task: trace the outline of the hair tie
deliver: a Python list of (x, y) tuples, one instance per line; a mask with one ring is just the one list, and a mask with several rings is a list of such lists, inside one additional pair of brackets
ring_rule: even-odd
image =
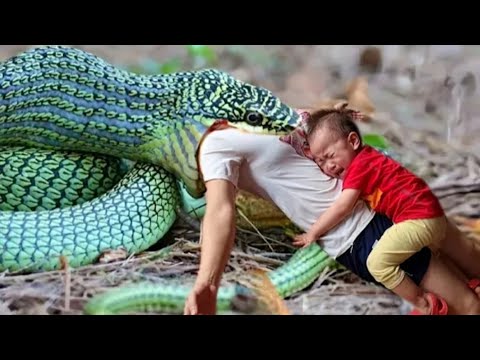
[(365, 115), (360, 112), (361, 111), (352, 110), (351, 114), (353, 119), (353, 120), (358, 121), (363, 121), (365, 119)]
[(343, 110), (348, 106), (348, 102), (343, 101), (341, 102), (340, 102), (334, 105), (334, 109), (338, 111), (342, 111)]

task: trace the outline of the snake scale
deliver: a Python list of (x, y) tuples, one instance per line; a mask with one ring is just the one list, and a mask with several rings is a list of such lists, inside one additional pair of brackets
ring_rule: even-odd
[[(200, 200), (205, 190), (200, 178), (196, 161), (196, 151), (201, 138), (215, 121), (222, 119), (239, 128), (262, 134), (282, 134), (291, 130), (299, 120), (297, 113), (266, 89), (243, 82), (222, 71), (210, 69), (154, 75), (142, 75), (117, 68), (100, 57), (76, 48), (60, 46), (44, 46), (28, 50), (6, 60), (0, 66), (0, 248), (0, 271), (48, 271), (60, 268), (61, 255), (74, 267), (90, 264), (96, 261), (103, 251), (124, 248), (129, 255), (143, 251), (161, 239), (177, 219), (176, 210), (186, 198)], [(125, 310), (154, 307), (175, 312), (181, 311), (189, 287), (140, 284), (132, 288), (121, 288), (93, 299), (86, 307), (86, 313), (113, 313)], [(316, 245), (298, 252), (282, 267), (268, 274), (281, 296), (286, 296), (311, 284), (322, 269), (329, 264), (326, 254)], [(236, 296), (247, 291), (241, 286), (220, 288), (219, 309), (228, 308)]]

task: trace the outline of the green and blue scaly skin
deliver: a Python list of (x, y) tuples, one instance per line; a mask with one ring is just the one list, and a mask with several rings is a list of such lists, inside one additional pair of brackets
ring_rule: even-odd
[(128, 169), (128, 165), (121, 159), (105, 156), (73, 152), (63, 153), (49, 150), (16, 146), (17, 147), (0, 147), (0, 211), (41, 211), (72, 206), (93, 200), (103, 194), (117, 184)]
[(93, 263), (106, 250), (122, 248), (130, 254), (146, 250), (164, 236), (176, 219), (176, 208), (180, 201), (176, 180), (170, 173), (153, 165), (139, 163), (131, 170), (111, 189), (99, 197), (79, 205), (46, 211), (0, 211), (0, 245), (2, 249), (0, 256), (1, 268), (13, 271), (40, 271), (60, 269), (60, 257), (64, 256), (72, 267), (76, 267)]
[[(164, 236), (176, 219), (175, 210), (182, 206), (182, 194), (198, 200), (206, 190), (199, 176), (196, 159), (198, 145), (209, 126), (219, 119), (227, 120), (233, 126), (257, 133), (282, 134), (292, 129), (299, 120), (297, 113), (267, 90), (239, 81), (226, 73), (212, 69), (153, 76), (136, 74), (119, 69), (96, 56), (74, 48), (55, 46), (31, 49), (0, 64), (0, 147), (0, 167), (3, 171), (0, 180), (0, 270), (46, 271), (60, 268), (60, 256), (66, 257), (70, 265), (74, 267), (93, 263), (103, 251), (122, 247), (130, 254), (145, 250)], [(295, 254), (287, 265), (269, 275), (282, 296), (287, 296), (311, 283), (328, 262), (322, 249), (313, 247)], [(148, 298), (163, 302), (158, 298), (167, 287), (146, 295), (123, 292), (132, 306), (137, 307), (148, 303)], [(228, 307), (235, 295), (246, 293), (242, 286), (221, 291), (222, 308)], [(167, 306), (171, 309), (182, 307), (187, 288), (178, 288), (177, 301)], [(89, 313), (108, 312), (100, 300), (88, 306)], [(127, 170), (119, 163), (124, 160), (136, 163)], [(123, 308), (122, 304), (114, 301), (116, 310)], [(110, 302), (104, 297), (104, 304)]]
[(157, 75), (141, 75), (118, 69), (100, 58), (77, 49), (60, 47), (44, 47), (27, 51), (8, 60), (0, 66), (0, 144), (29, 146), (84, 151), (153, 164), (164, 168), (182, 181), (192, 196), (200, 197), (205, 189), (199, 177), (195, 155), (199, 142), (209, 126), (219, 119), (224, 119), (236, 126), (253, 132), (274, 134), (288, 131), (298, 122), (298, 114), (267, 90), (240, 81), (226, 73), (213, 69)]

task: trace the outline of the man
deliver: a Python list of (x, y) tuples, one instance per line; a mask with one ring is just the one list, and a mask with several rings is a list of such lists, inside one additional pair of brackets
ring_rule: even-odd
[[(242, 189), (272, 201), (300, 228), (307, 230), (324, 210), (329, 207), (340, 193), (342, 188), (340, 180), (328, 177), (310, 160), (298, 154), (292, 146), (281, 141), (278, 136), (253, 134), (221, 125), (209, 132), (201, 143), (198, 155), (199, 168), (206, 186), (206, 211), (203, 219), (201, 257), (200, 267), (194, 287), (185, 304), (184, 314), (215, 314), (217, 291), (234, 242), (236, 233), (235, 218), (235, 195), (237, 189)], [(363, 259), (370, 251), (374, 243), (392, 224), (389, 220), (370, 211), (363, 202), (358, 202), (350, 217), (335, 227), (323, 240), (322, 247), (331, 256), (361, 277), (373, 282), (368, 270), (357, 259)], [(430, 251), (426, 248), (410, 258), (402, 267), (418, 285), (441, 296), (447, 301), (451, 313), (469, 313), (471, 308), (477, 306), (480, 300), (457, 276), (438, 259), (431, 257)], [(447, 283), (448, 291), (444, 290)]]

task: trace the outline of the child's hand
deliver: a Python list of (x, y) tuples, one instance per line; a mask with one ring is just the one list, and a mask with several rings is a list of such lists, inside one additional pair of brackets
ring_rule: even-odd
[(305, 234), (301, 234), (294, 237), (293, 244), (295, 246), (303, 247), (303, 248), (307, 247), (311, 244), (316, 241), (316, 238), (308, 233), (303, 233)]

